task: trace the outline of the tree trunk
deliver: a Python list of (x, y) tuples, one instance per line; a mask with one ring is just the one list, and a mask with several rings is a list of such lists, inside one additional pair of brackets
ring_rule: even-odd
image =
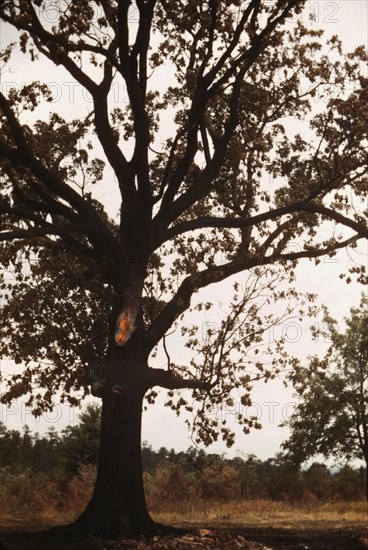
[(93, 495), (86, 509), (74, 524), (75, 528), (104, 537), (125, 537), (138, 534), (151, 535), (162, 531), (164, 527), (155, 523), (149, 515), (146, 504), (144, 491), (141, 452), (141, 427), (143, 398), (147, 388), (146, 381), (147, 361), (135, 347), (129, 345), (125, 348), (115, 350), (114, 357), (109, 365), (102, 410), (100, 450), (97, 477)]
[(180, 388), (196, 388), (209, 390), (211, 386), (207, 383), (197, 380), (185, 380), (161, 369), (148, 368), (149, 350), (138, 329), (133, 338), (125, 346), (117, 346), (113, 343), (110, 350), (110, 356), (105, 365), (106, 379), (102, 385), (102, 411), (99, 455), (97, 477), (92, 498), (84, 511), (72, 525), (52, 529), (60, 534), (90, 533), (103, 538), (123, 538), (139, 535), (152, 536), (156, 534), (185, 533), (187, 530), (159, 524), (153, 521), (147, 509), (144, 489), (141, 450), (141, 435), (143, 399), (147, 390), (156, 385), (171, 389)]

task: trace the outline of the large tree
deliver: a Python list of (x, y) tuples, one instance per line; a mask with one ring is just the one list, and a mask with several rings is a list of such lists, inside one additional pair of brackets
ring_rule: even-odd
[[(361, 69), (367, 59), (363, 47), (344, 57), (337, 37), (323, 44), (320, 32), (305, 29), (301, 15), (306, 0), (205, 1), (107, 0), (54, 3), (52, 17), (44, 0), (4, 0), (0, 9), (4, 28), (11, 28), (15, 41), (2, 51), (3, 72), (15, 54), (33, 61), (40, 80), (47, 71), (47, 63), (54, 65), (85, 92), (77, 116), (63, 114), (52, 93), (52, 86), (35, 80), (0, 93), (1, 215), (1, 261), (14, 278), (4, 283), (7, 295), (1, 318), (2, 354), (26, 366), (9, 381), (5, 402), (38, 388), (30, 398), (37, 412), (50, 405), (55, 391), (73, 402), (75, 389), (88, 387), (91, 366), (94, 390), (103, 401), (98, 475), (92, 501), (77, 522), (78, 527), (104, 534), (153, 533), (160, 529), (151, 519), (146, 507), (142, 479), (140, 444), (142, 399), (153, 387), (194, 389), (194, 398), (204, 402), (196, 418), (197, 434), (208, 443), (214, 439), (218, 423), (206, 413), (208, 402), (229, 402), (232, 387), (242, 389), (242, 404), (249, 403), (250, 374), (245, 358), (250, 347), (258, 344), (263, 326), (275, 321), (261, 312), (262, 301), (282, 299), (286, 292), (276, 286), (277, 280), (289, 280), (299, 259), (334, 255), (339, 248), (355, 247), (360, 239), (368, 237), (368, 228), (360, 203), (366, 191), (367, 81)], [(149, 358), (166, 335), (191, 304), (195, 292), (245, 271), (251, 275), (242, 289), (236, 286), (233, 308), (218, 331), (201, 344), (192, 329), (185, 327), (191, 348), (200, 347), (201, 356), (182, 366), (168, 356), (168, 369), (149, 367)], [(113, 218), (94, 190), (99, 180), (119, 204), (119, 218)], [(314, 98), (322, 98), (324, 109), (313, 113)], [(120, 103), (116, 105), (116, 88), (127, 90)], [(231, 443), (231, 431), (220, 425), (223, 437)], [(192, 407), (181, 398), (173, 407)], [(265, 273), (271, 279), (266, 297)], [(306, 134), (296, 132), (293, 119)], [(244, 419), (246, 430), (255, 419)], [(254, 360), (261, 373), (264, 366)], [(360, 279), (364, 271), (356, 267)]]
[(328, 457), (343, 458), (347, 460), (359, 459), (365, 461), (366, 471), (366, 496), (368, 501), (368, 297), (363, 295), (359, 307), (351, 309), (350, 317), (346, 319), (346, 330), (342, 331), (338, 324), (325, 309), (323, 328), (314, 327), (314, 336), (331, 343), (324, 358), (311, 357), (309, 368), (296, 370), (291, 377), (300, 400), (286, 424), (290, 426), (291, 434), (289, 438), (283, 445), (286, 458), (299, 465), (308, 459), (318, 454)]

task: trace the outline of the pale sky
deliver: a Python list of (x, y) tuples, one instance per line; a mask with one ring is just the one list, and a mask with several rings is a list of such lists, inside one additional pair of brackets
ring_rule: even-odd
[[(280, 381), (273, 381), (266, 385), (259, 383), (253, 391), (254, 406), (246, 414), (257, 414), (264, 427), (259, 431), (254, 430), (246, 437), (233, 419), (231, 424), (237, 435), (235, 444), (230, 451), (220, 442), (208, 448), (210, 452), (227, 452), (228, 456), (252, 453), (263, 459), (274, 456), (283, 440), (287, 437), (287, 430), (279, 428), (278, 424), (290, 414), (294, 401), (291, 389), (285, 389)], [(332, 315), (343, 325), (342, 318), (349, 315), (350, 308), (358, 305), (361, 293), (367, 290), (355, 283), (348, 285), (339, 278), (339, 274), (347, 271), (354, 261), (368, 263), (368, 243), (364, 242), (352, 255), (340, 250), (335, 258), (324, 258), (318, 267), (307, 261), (301, 262), (298, 269), (297, 287), (301, 290), (317, 293), (321, 303), (327, 304)], [(362, 44), (368, 45), (368, 2), (364, 0), (339, 0), (335, 1), (319, 0), (309, 0), (303, 17), (307, 21), (308, 14), (313, 13), (316, 18), (316, 26), (324, 28), (327, 36), (336, 34), (342, 39), (346, 52)], [(44, 74), (35, 74), (35, 66), (22, 55), (16, 55), (9, 68), (1, 74), (1, 88), (4, 93), (12, 86), (39, 78), (53, 86), (57, 108), (62, 113), (79, 113), (88, 106), (89, 98), (60, 67), (41, 65)], [(178, 419), (174, 413), (162, 406), (163, 398), (159, 398), (158, 402), (144, 414), (143, 427), (143, 439), (148, 441), (155, 448), (162, 446), (184, 451), (193, 443), (182, 418)], [(78, 411), (65, 406), (58, 405), (52, 413), (47, 413), (40, 419), (35, 420), (25, 406), (19, 402), (10, 407), (1, 406), (0, 417), (11, 428), (19, 429), (26, 423), (35, 431), (42, 433), (51, 425), (59, 431), (66, 425), (77, 421)], [(309, 331), (311, 320), (305, 317), (302, 323), (291, 318), (278, 328), (287, 338), (291, 352), (305, 361), (308, 354), (324, 354), (327, 343), (313, 341)], [(98, 198), (110, 205), (116, 204), (116, 199), (110, 190), (101, 187)], [(213, 285), (204, 292), (215, 301), (217, 295), (226, 296), (226, 287), (220, 290)], [(4, 24), (0, 29), (1, 48), (13, 38)], [(12, 373), (11, 361), (1, 360), (1, 370), (4, 375)], [(216, 410), (212, 412), (232, 420), (232, 411)], [(124, 98), (124, 88), (117, 86), (115, 91), (117, 102)], [(235, 401), (234, 410), (239, 413), (240, 403)], [(175, 341), (169, 342), (175, 354)]]

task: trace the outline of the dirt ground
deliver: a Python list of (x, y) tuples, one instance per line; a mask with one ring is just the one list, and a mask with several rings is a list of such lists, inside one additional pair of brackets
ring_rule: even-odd
[(103, 550), (132, 549), (143, 550), (151, 548), (158, 550), (235, 550), (239, 549), (254, 550), (368, 550), (368, 526), (346, 526), (342, 529), (320, 528), (279, 528), (265, 527), (257, 528), (253, 527), (247, 528), (234, 526), (223, 528), (207, 526), (207, 528), (193, 530), (184, 535), (173, 535), (162, 537), (155, 537), (149, 540), (142, 538), (137, 540), (113, 541), (102, 541), (93, 537), (79, 538), (64, 538), (58, 537), (38, 531), (32, 532), (3, 532), (0, 536), (1, 544), (0, 548), (10, 550)]

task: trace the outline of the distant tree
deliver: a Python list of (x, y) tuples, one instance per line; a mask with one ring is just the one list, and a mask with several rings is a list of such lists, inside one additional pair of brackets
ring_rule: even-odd
[(332, 486), (333, 476), (330, 470), (326, 464), (314, 462), (303, 472), (303, 488), (316, 498), (323, 500), (328, 500), (332, 494)]
[(202, 496), (205, 498), (211, 498), (228, 500), (229, 499), (235, 499), (239, 493), (239, 478), (238, 471), (219, 455), (216, 461), (213, 456), (208, 465), (204, 467), (201, 473)]
[(265, 488), (264, 494), (266, 498), (270, 498), (273, 500), (287, 500), (288, 498), (294, 500), (301, 497), (301, 482), (298, 468), (284, 460), (279, 452), (275, 457), (266, 460), (258, 465), (258, 476)]
[(33, 439), (33, 434), (28, 424), (25, 424), (22, 429), (22, 434), (20, 446), (20, 463), (22, 467), (26, 467), (32, 464)]
[(334, 498), (339, 498), (343, 500), (355, 500), (364, 498), (365, 490), (365, 470), (363, 467), (359, 468), (353, 468), (350, 464), (346, 464), (333, 474)]
[[(354, 246), (368, 235), (363, 199), (367, 191), (366, 118), (368, 88), (365, 67), (367, 56), (363, 46), (344, 56), (338, 37), (323, 41), (320, 30), (306, 28), (301, 16), (307, 0), (248, 1), (232, 0), (134, 0), (54, 1), (52, 22), (46, 15), (50, 4), (45, 0), (1, 0), (0, 18), (11, 39), (5, 44), (0, 58), (2, 74), (11, 69), (14, 54), (34, 63), (28, 81), (0, 92), (0, 182), (1, 196), (0, 259), (4, 270), (12, 272), (13, 280), (1, 280), (5, 304), (0, 316), (0, 352), (25, 367), (8, 380), (5, 403), (26, 394), (37, 415), (54, 404), (55, 395), (74, 404), (91, 390), (103, 400), (99, 462), (95, 489), (88, 507), (73, 527), (105, 537), (166, 531), (149, 516), (144, 495), (141, 452), (142, 400), (157, 386), (173, 391), (184, 388), (194, 390), (192, 399), (170, 397), (168, 404), (178, 412), (198, 404), (195, 420), (196, 438), (209, 444), (220, 436), (230, 445), (235, 441), (232, 430), (209, 412), (212, 405), (232, 406), (235, 389), (247, 407), (254, 376), (269, 378), (272, 373), (250, 351), (261, 343), (264, 329), (276, 321), (274, 314), (261, 306), (293, 297), (294, 268), (301, 258), (317, 259)], [(167, 368), (153, 366), (151, 359), (158, 346), (167, 351), (167, 337), (191, 308), (205, 312), (209, 304), (196, 293), (244, 272), (248, 274), (237, 287), (226, 320), (203, 343), (190, 315), (182, 335), (193, 354), (193, 360), (168, 355)], [(56, 67), (63, 80), (81, 91), (77, 112), (57, 101), (47, 74)], [(247, 431), (258, 423), (240, 412), (237, 419)], [(323, 100), (324, 109), (314, 109), (316, 97)], [(358, 268), (358, 279), (364, 279), (364, 266)], [(289, 129), (292, 119), (300, 132)], [(107, 199), (116, 203), (113, 213)], [(276, 286), (282, 280), (287, 290)]]
[(62, 470), (62, 441), (60, 436), (54, 427), (50, 427), (45, 436), (41, 437), (36, 433), (33, 437), (32, 462), (31, 466), (34, 471), (40, 471), (50, 473), (58, 470)]
[(264, 481), (259, 474), (259, 469), (262, 461), (252, 454), (247, 456), (246, 461), (238, 457), (233, 459), (233, 466), (238, 470), (240, 497), (246, 499), (261, 498), (269, 491), (265, 490)]
[(75, 425), (68, 425), (62, 432), (62, 459), (64, 464), (64, 468), (71, 474), (78, 474), (81, 465), (97, 465), (100, 427), (101, 413), (101, 406), (94, 404), (90, 404), (79, 414), (79, 422)]
[(142, 446), (142, 462), (144, 471), (145, 471), (152, 475), (154, 473), (157, 466), (158, 461), (157, 460), (157, 454), (152, 448), (152, 446), (145, 441), (143, 441)]
[[(346, 331), (340, 331), (336, 320), (331, 317), (325, 307), (323, 329), (314, 329), (314, 337), (323, 337), (331, 343), (324, 358), (312, 357), (308, 368), (298, 370), (292, 377), (292, 381), (299, 397), (299, 401), (290, 419), (285, 424), (291, 428), (290, 438), (283, 444), (284, 453), (288, 459), (298, 464), (318, 454), (328, 457), (343, 457), (348, 460), (363, 459), (368, 473), (368, 297), (362, 296), (359, 307), (351, 309), (350, 317), (345, 319)], [(366, 488), (366, 495), (368, 500), (368, 478)]]
[(0, 458), (0, 468), (8, 467), (14, 469), (21, 468), (21, 462), (20, 458), (21, 452), (22, 437), (19, 431), (15, 430), (8, 430), (5, 424), (2, 421), (0, 424), (0, 443), (1, 447)]

